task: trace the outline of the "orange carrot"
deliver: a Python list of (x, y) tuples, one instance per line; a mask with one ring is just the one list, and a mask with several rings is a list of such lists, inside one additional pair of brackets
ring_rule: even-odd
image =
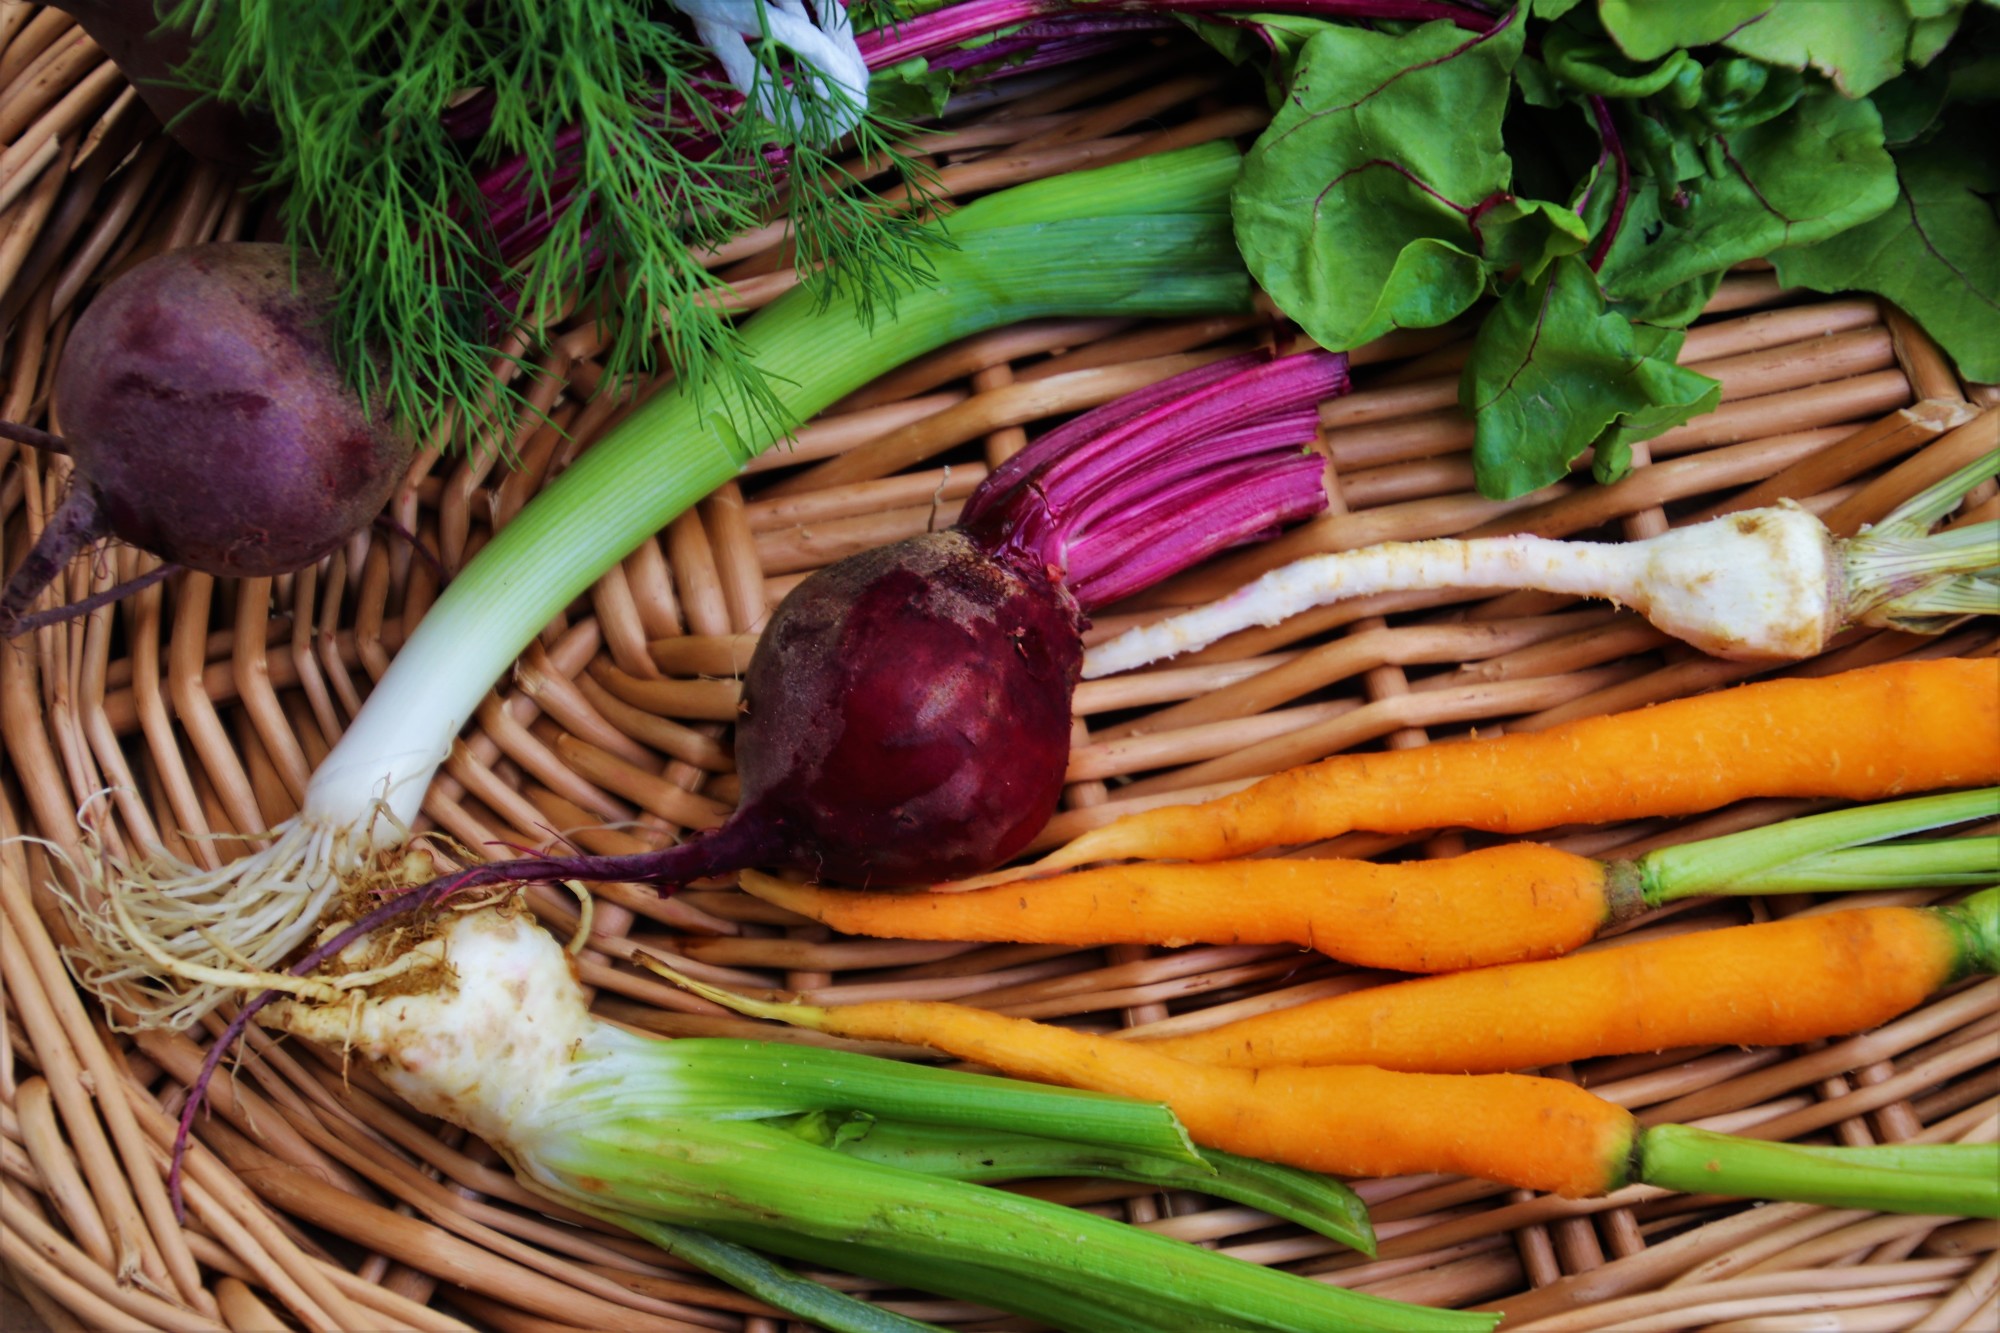
[(1657, 847), (1632, 859), (1594, 860), (1532, 843), (1503, 844), (1449, 858), (1388, 864), (1333, 858), (1260, 858), (1199, 864), (1133, 864), (1070, 872), (1043, 879), (953, 892), (868, 892), (813, 887), (745, 871), (741, 886), (759, 897), (847, 933), (906, 939), (1067, 944), (1297, 944), (1358, 965), (1413, 972), (1451, 971), (1556, 956), (1582, 945), (1605, 926), (1688, 897), (1872, 888), (1970, 886), (2000, 881), (2000, 834), (1900, 842), (1914, 833), (2000, 817), (2000, 786), (1839, 809), (1703, 840)]
[(1217, 801), (1132, 814), (1077, 838), (1033, 867), (1046, 872), (1099, 861), (1140, 858), (1211, 861), (1275, 846), (1302, 844), (1357, 829), (1399, 834), (1455, 826), (1505, 832), (1699, 812), (1753, 796), (1872, 798), (1914, 791), (2000, 782), (2000, 657), (1891, 663), (1825, 677), (1772, 680), (1533, 732), (1390, 752), (1342, 755), (1279, 774)]
[(1786, 1045), (1866, 1030), (1913, 1008), (1938, 989), (1972, 972), (1994, 970), (2000, 948), (2000, 889), (1988, 889), (1955, 908), (1877, 908), (1846, 910), (1611, 947), (1552, 960), (1483, 968), (1356, 991), (1241, 1020), (1202, 1032), (1143, 1041), (1147, 1049), (1179, 1059), (1228, 1066), (1369, 1064), (1397, 1070), (1472, 1073), (1529, 1068), (1591, 1057), (1707, 1045)]
[(747, 1013), (845, 1037), (919, 1045), (1033, 1080), (1167, 1103), (1198, 1145), (1327, 1173), (1381, 1176), (1432, 1171), (1461, 1173), (1576, 1198), (1602, 1194), (1626, 1184), (1638, 1136), (1632, 1115), (1568, 1082), (1513, 1074), (1470, 1076), (1411, 1074), (1361, 1067), (1237, 1069), (1179, 1061), (1144, 1046), (943, 1002), (883, 1001), (828, 1008), (754, 1002), (673, 976), (683, 985)]
[(693, 981), (643, 954), (641, 960), (679, 984), (736, 1011), (849, 1038), (914, 1044), (989, 1066), (1008, 1075), (1165, 1103), (1198, 1145), (1326, 1173), (1368, 1176), (1449, 1171), (1570, 1197), (1599, 1196), (1636, 1181), (1670, 1188), (1906, 1212), (2000, 1216), (2000, 1144), (1800, 1148), (1662, 1124), (1644, 1130), (1625, 1109), (1564, 1081), (1516, 1074), (1423, 1074), (1356, 1066), (1234, 1068), (1181, 1061), (1150, 1047), (943, 1002), (879, 1001), (832, 1008), (754, 1000)]
[(1528, 842), (1498, 846), (1447, 859), (1389, 864), (1350, 860), (1244, 860), (1201, 865), (1129, 865), (1077, 872), (1035, 882), (953, 893), (887, 893), (815, 888), (745, 871), (740, 881), (749, 892), (847, 933), (929, 940), (1034, 942), (1082, 945), (1215, 943), (1298, 944), (1360, 965), (1402, 971), (1441, 971), (1565, 953), (1589, 940), (1607, 921), (1623, 914), (1622, 898), (1640, 905), (1636, 875), (1616, 875), (1608, 864)]

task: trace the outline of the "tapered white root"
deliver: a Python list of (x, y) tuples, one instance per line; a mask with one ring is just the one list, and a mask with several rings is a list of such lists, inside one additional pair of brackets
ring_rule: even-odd
[(365, 835), (319, 821), (293, 819), (271, 830), (269, 845), (213, 870), (159, 854), (140, 860), (123, 860), (88, 840), (82, 858), (67, 859), (68, 880), (51, 884), (78, 929), (78, 943), (64, 952), (72, 972), (80, 983), (106, 1000), (113, 1025), (126, 1030), (188, 1027), (246, 985), (261, 985), (310, 937), (328, 910), (351, 887), (388, 887), (431, 872), (427, 856), (408, 866), (402, 853), (378, 853)]
[(1094, 679), (1206, 646), (1230, 634), (1279, 621), (1330, 602), (1375, 594), (1436, 588), (1526, 589), (1607, 599), (1633, 608), (1662, 629), (1716, 656), (1739, 659), (1799, 658), (1816, 654), (1841, 626), (1842, 564), (1837, 544), (1816, 517), (1794, 505), (1738, 513), (1629, 544), (1562, 541), (1526, 536), (1393, 543), (1306, 558), (1271, 572), (1217, 602), (1121, 634), (1086, 653), (1083, 676)]
[(1637, 610), (1659, 628), (1715, 656), (1742, 660), (1795, 659), (1818, 654), (1835, 634), (1855, 624), (1939, 634), (1969, 617), (2000, 614), (2000, 520), (1969, 521), (1933, 531), (1977, 485), (2000, 474), (2000, 450), (1990, 450), (1936, 481), (1850, 540), (1836, 540), (1817, 519), (1791, 502), (1722, 517), (1638, 542), (1607, 544), (1520, 537), (1397, 543), (1304, 559), (1266, 575), (1219, 602), (1123, 634), (1087, 651), (1082, 675), (1096, 678), (1206, 646), (1240, 630), (1270, 625), (1316, 606), (1371, 594), (1434, 588), (1523, 589), (1606, 598)]

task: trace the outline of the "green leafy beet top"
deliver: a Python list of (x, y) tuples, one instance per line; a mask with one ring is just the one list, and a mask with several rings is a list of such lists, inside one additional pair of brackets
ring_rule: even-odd
[[(2000, 85), (2000, 12), (1984, 0), (1526, 0), (1507, 12), (1467, 12), (1421, 24), (1287, 19), (1272, 24), (1259, 55), (1280, 61), (1274, 119), (1249, 156), (1232, 201), (1239, 246), (1253, 274), (1282, 309), (1323, 346), (1346, 350), (1395, 328), (1435, 327), (1478, 308), (1481, 316), (1459, 396), (1475, 420), (1474, 459), (1482, 492), (1514, 497), (1559, 480), (1587, 449), (1600, 481), (1624, 475), (1632, 445), (1717, 406), (1719, 385), (1674, 363), (1684, 333), (1732, 264), (1768, 257), (1787, 286), (1879, 292), (1909, 311), (1974, 381), (2000, 380), (2000, 225), (1993, 206), (2000, 161), (1992, 131), (1977, 129)], [(1253, 45), (1236, 33), (1216, 43), (1241, 55)]]

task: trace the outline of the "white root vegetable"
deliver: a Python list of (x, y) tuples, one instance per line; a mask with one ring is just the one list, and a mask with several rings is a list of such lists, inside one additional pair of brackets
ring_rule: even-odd
[[(313, 953), (382, 978), (385, 955), (400, 980), (393, 993), (338, 992), (330, 1002), (252, 1000), (236, 1025), (262, 1010), (263, 1022), (359, 1055), (411, 1106), (472, 1131), (504, 1156), (525, 1186), (549, 1200), (627, 1229), (811, 1323), (843, 1333), (921, 1333), (932, 1328), (794, 1275), (748, 1248), (1017, 1311), (1057, 1327), (1124, 1331), (1140, 1327), (1254, 1327), (1299, 1333), (1328, 1328), (1397, 1333), (1436, 1329), (1486, 1333), (1495, 1317), (1412, 1307), (1319, 1283), (979, 1182), (1032, 1176), (1099, 1175), (1216, 1192), (1364, 1247), (1372, 1242), (1361, 1201), (1338, 1181), (1197, 1149), (1165, 1106), (853, 1054), (756, 1040), (648, 1037), (594, 1017), (562, 949), (516, 901), (442, 911), (429, 938), (403, 953), (400, 934), (371, 927), (415, 913), (438, 896), (421, 892), (383, 905), (361, 921), (333, 932)], [(217, 1060), (212, 1055), (182, 1117), (190, 1125)], [(355, 976), (314, 974), (324, 987)]]
[(1394, 543), (1303, 558), (1264, 575), (1218, 601), (1128, 631), (1088, 650), (1082, 674), (1090, 680), (1196, 650), (1247, 628), (1273, 625), (1312, 608), (1355, 597), (1432, 588), (1525, 589), (1608, 599), (1638, 611), (1659, 628), (1717, 657), (1747, 660), (1804, 658), (1821, 652), (1835, 635), (1854, 625), (1886, 625), (1936, 633), (1972, 614), (2000, 614), (2000, 521), (1978, 522), (1936, 533), (1929, 530), (1972, 486), (2000, 471), (1999, 450), (1932, 486), (1877, 526), (1850, 540), (1837, 539), (1810, 513), (1791, 503), (1729, 515), (1627, 544), (1515, 536)]

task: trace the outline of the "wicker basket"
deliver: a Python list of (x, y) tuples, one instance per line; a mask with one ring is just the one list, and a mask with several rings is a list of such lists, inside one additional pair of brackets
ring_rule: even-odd
[[(166, 1207), (162, 1146), (203, 1044), (187, 1034), (114, 1035), (59, 962), (44, 846), (11, 840), (0, 851), (5, 1030), (0, 1047), (0, 1290), (7, 1328), (776, 1329), (783, 1317), (626, 1237), (548, 1219), (482, 1144), (410, 1114), (335, 1054), (261, 1036), (199, 1130), (185, 1230)], [(716, 822), (732, 803), (727, 721), (755, 626), (792, 584), (820, 564), (950, 519), (965, 493), (1040, 424), (1271, 334), (1258, 320), (1078, 321), (1018, 325), (944, 349), (856, 394), (634, 552), (541, 637), (487, 701), (426, 798), (426, 819), (462, 841), (637, 849)], [(2000, 434), (1993, 389), (1961, 384), (1917, 329), (1871, 300), (1801, 297), (1748, 270), (1727, 278), (1683, 356), (1724, 383), (1723, 407), (1651, 442), (1630, 479), (1606, 488), (1579, 479), (1506, 504), (1476, 495), (1455, 395), (1463, 329), (1394, 336), (1355, 355), (1357, 392), (1323, 410), (1332, 512), (1274, 544), (1221, 560), (1102, 620), (1101, 635), (1305, 551), (1478, 530), (1639, 537), (1692, 517), (1790, 495), (1851, 531)], [(74, 852), (86, 818), (114, 847), (156, 842), (190, 860), (218, 856), (216, 836), (264, 829), (294, 812), (308, 774), (438, 590), (431, 564), (398, 540), (365, 533), (314, 570), (231, 586), (188, 574), (0, 653), (0, 839), (27, 833)], [(1036, 1193), (1264, 1263), (1406, 1301), (1506, 1310), (1509, 1329), (1961, 1329), (2000, 1327), (2000, 1225), (1675, 1195), (1644, 1186), (1576, 1203), (1458, 1178), (1359, 1181), (1383, 1242), (1372, 1260), (1241, 1206), (1112, 1183), (1029, 1185)], [(1603, 605), (1443, 592), (1343, 604), (1149, 671), (1081, 687), (1068, 795), (1045, 844), (1128, 809), (1350, 747), (1415, 747), (1471, 729), (1529, 728), (1738, 682), (1758, 669), (1705, 659)], [(769, 1032), (662, 984), (630, 962), (636, 946), (679, 955), (698, 977), (821, 998), (922, 994), (1094, 1026), (1186, 1027), (1370, 980), (1290, 947), (984, 947), (843, 939), (724, 888), (676, 896), (607, 885), (581, 969), (604, 1014), (665, 1035)], [(38, 422), (70, 321), (98, 284), (149, 253), (254, 229), (259, 205), (167, 142), (106, 60), (55, 11), (0, 4), (0, 301), (5, 419)], [(2000, 1133), (2000, 980), (1965, 983), (1881, 1031), (1803, 1049), (1680, 1049), (1556, 1070), (1643, 1114), (1777, 1137), (1851, 1142), (1990, 1140)], [(953, 192), (976, 191), (1109, 158), (1255, 130), (1262, 112), (1193, 45), (1019, 85), (949, 120), (921, 144)], [(584, 327), (542, 359), (533, 394), (565, 431), (522, 427), (517, 471), (455, 457), (422, 458), (392, 515), (452, 570), (618, 412)], [(4, 552), (16, 562), (65, 486), (65, 460), (4, 445)], [(1691, 822), (1558, 831), (1560, 846), (1620, 852), (1788, 817), (1805, 804), (1761, 800)], [(1810, 675), (1901, 656), (1994, 653), (1990, 620), (1937, 641), (1866, 632), (1791, 670)], [(1811, 906), (1797, 896), (1742, 905), (1693, 903), (1635, 922), (1629, 935), (1700, 930)], [(1025, 1326), (995, 1313), (830, 1274), (829, 1281), (925, 1319), (980, 1329)], [(747, 246), (725, 271), (752, 305), (793, 281), (778, 251)], [(68, 571), (69, 599), (135, 576), (151, 558), (119, 546)], [(1375, 855), (1411, 840), (1351, 837), (1307, 851)], [(553, 929), (575, 925), (575, 904), (549, 893), (534, 902)], [(1461, 844), (1445, 831), (1417, 850), (1442, 855)]]

